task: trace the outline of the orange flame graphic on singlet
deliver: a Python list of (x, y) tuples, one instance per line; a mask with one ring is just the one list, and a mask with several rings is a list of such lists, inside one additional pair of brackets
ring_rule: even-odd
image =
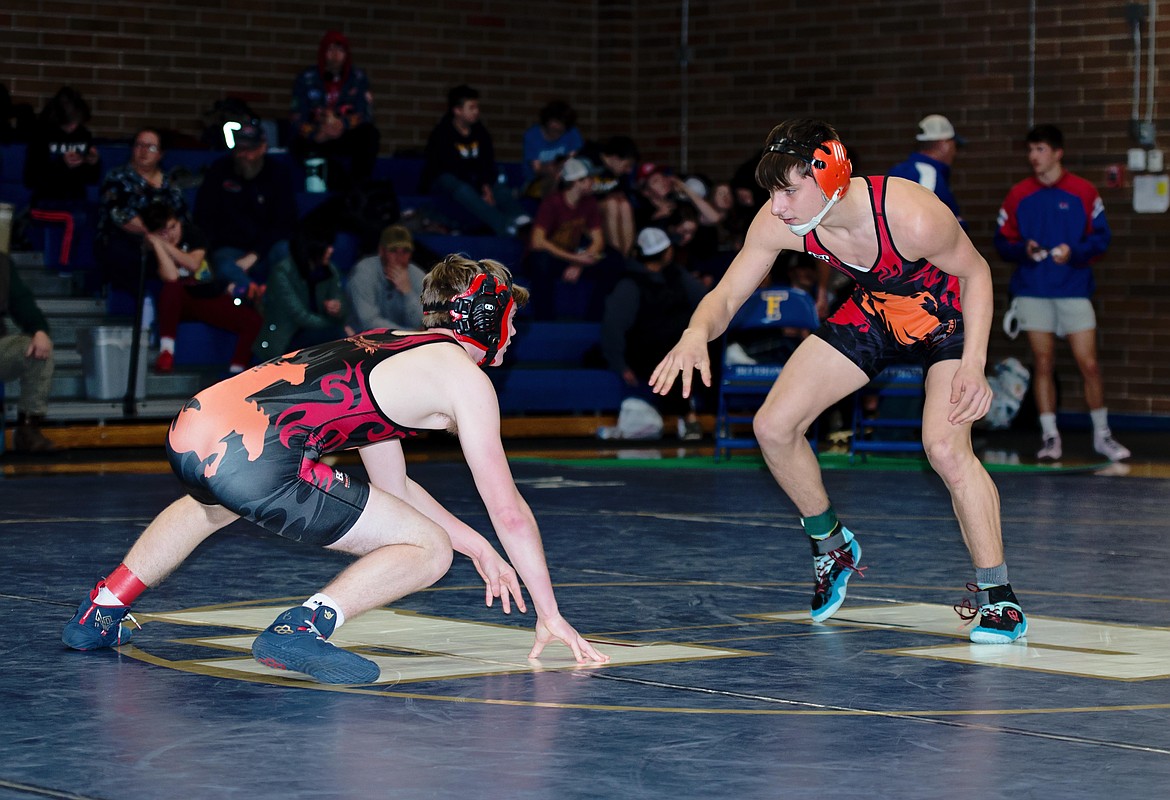
[(901, 345), (909, 345), (922, 341), (940, 326), (942, 322), (937, 315), (937, 300), (928, 292), (917, 292), (907, 296), (875, 292), (865, 292), (862, 306), (866, 312), (883, 320), (887, 328)]
[[(204, 477), (213, 478), (226, 451), (226, 440), (232, 431), (239, 434), (250, 461), (255, 461), (262, 454), (269, 418), (258, 403), (248, 398), (281, 380), (299, 386), (305, 379), (306, 365), (280, 360), (260, 365), (202, 391), (180, 411), (172, 424), (169, 439), (170, 446), (177, 452), (194, 452), (207, 464)], [(218, 438), (211, 440), (209, 434)]]

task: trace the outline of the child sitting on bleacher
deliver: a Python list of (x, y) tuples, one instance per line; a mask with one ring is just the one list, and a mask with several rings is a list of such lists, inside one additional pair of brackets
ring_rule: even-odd
[(251, 305), (239, 303), (228, 293), (226, 281), (215, 279), (206, 260), (207, 245), (204, 235), (192, 224), (184, 223), (174, 208), (165, 202), (155, 202), (140, 214), (146, 232), (145, 240), (152, 253), (161, 285), (158, 300), (159, 354), (154, 368), (161, 373), (170, 373), (174, 367), (176, 339), (180, 321), (199, 321), (220, 329), (236, 333), (238, 338), (229, 368), (230, 373), (242, 372), (250, 362), (252, 345), (258, 334), (262, 323), (261, 317)]

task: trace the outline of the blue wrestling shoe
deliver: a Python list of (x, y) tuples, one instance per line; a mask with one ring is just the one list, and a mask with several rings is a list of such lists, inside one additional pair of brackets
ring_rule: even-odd
[(330, 684), (363, 684), (376, 682), (380, 676), (380, 668), (370, 660), (336, 646), (325, 640), (333, 632), (336, 619), (336, 610), (324, 605), (314, 611), (301, 605), (283, 613), (253, 641), (252, 654), (259, 663), (275, 669), (296, 671), (310, 676), (319, 682)]
[(821, 622), (831, 617), (838, 609), (846, 597), (847, 583), (853, 572), (862, 577), (865, 567), (860, 567), (861, 548), (851, 531), (839, 524), (836, 529), (829, 537), (822, 539), (810, 538), (816, 578), (816, 584), (810, 607), (812, 621)]
[(963, 620), (974, 620), (978, 616), (978, 621), (969, 636), (971, 643), (1004, 644), (1013, 642), (1025, 635), (1028, 627), (1026, 618), (1009, 584), (980, 589), (976, 584), (969, 583), (966, 588), (976, 594), (975, 603), (969, 597), (953, 607)]
[(93, 650), (108, 647), (116, 647), (127, 643), (131, 638), (132, 630), (121, 623), (127, 618), (137, 626), (137, 622), (129, 614), (129, 606), (99, 606), (94, 601), (103, 583), (99, 583), (79, 606), (78, 610), (65, 627), (62, 634), (62, 642), (68, 647), (79, 650)]

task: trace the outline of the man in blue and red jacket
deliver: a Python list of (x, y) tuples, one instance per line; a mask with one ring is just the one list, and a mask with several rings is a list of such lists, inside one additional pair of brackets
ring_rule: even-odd
[(1104, 400), (1103, 382), (1097, 360), (1096, 319), (1091, 300), (1095, 287), (1091, 264), (1108, 249), (1111, 237), (1101, 198), (1093, 184), (1063, 168), (1063, 133), (1054, 125), (1035, 126), (1025, 137), (1033, 175), (1012, 187), (999, 212), (995, 244), (1002, 258), (1018, 265), (1011, 279), (1012, 313), (1027, 336), (1034, 358), (1034, 391), (1044, 443), (1036, 457), (1054, 462), (1062, 457), (1062, 442), (1056, 423), (1056, 393), (1054, 355), (1056, 337), (1067, 339), (1083, 379), (1085, 398), (1094, 427), (1094, 450), (1115, 462), (1129, 457), (1131, 452), (1112, 437)]

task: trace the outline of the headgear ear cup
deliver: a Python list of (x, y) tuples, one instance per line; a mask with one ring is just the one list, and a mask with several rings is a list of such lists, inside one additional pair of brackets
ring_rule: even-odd
[(852, 167), (843, 144), (837, 140), (828, 140), (817, 146), (814, 151), (813, 168), (813, 176), (826, 198), (830, 198), (839, 190), (842, 198), (848, 190), (852, 173)]
[(484, 357), (478, 362), (481, 366), (492, 362), (499, 350), (507, 344), (509, 335), (508, 324), (509, 315), (514, 303), (510, 286), (488, 273), (480, 273), (471, 282), (467, 290), (446, 304), (430, 305), (423, 308), (428, 311), (447, 311), (451, 320), (442, 326), (454, 330), (458, 339), (472, 343), (485, 350)]
[(827, 140), (818, 144), (799, 142), (787, 139), (779, 139), (769, 144), (766, 151), (794, 157), (812, 167), (811, 174), (826, 198), (832, 198), (836, 192), (840, 191), (840, 197), (844, 196), (848, 189), (852, 172), (852, 168), (844, 146), (839, 140)]

